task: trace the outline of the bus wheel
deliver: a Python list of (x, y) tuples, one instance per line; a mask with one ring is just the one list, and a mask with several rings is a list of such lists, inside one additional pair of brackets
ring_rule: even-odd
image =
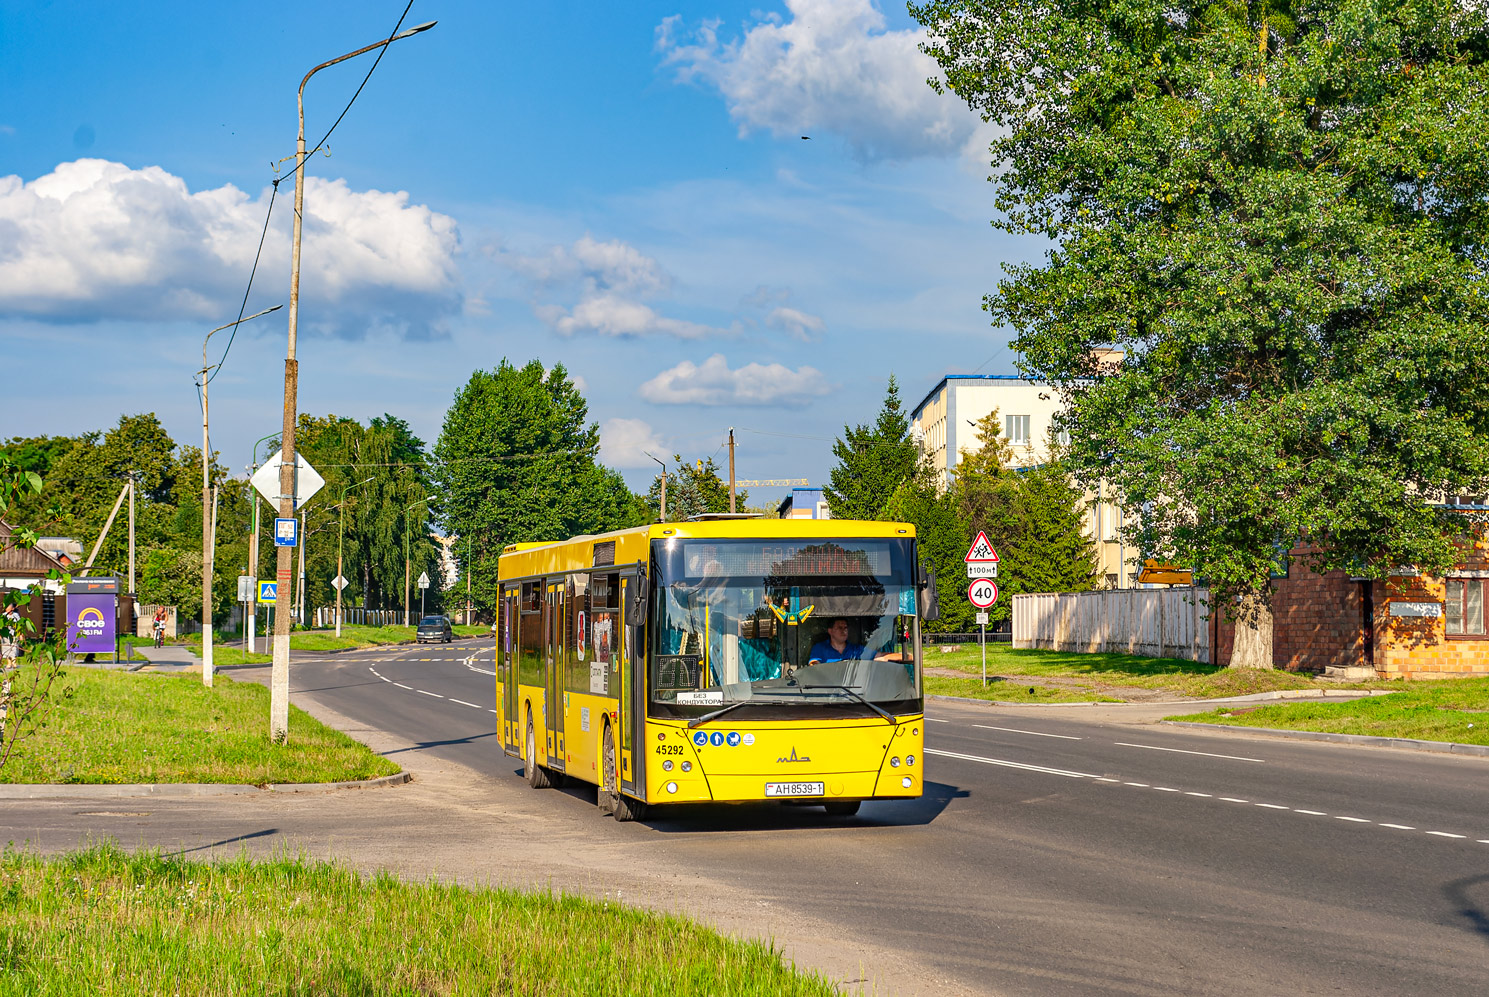
[(547, 769), (537, 763), (535, 731), (530, 712), (527, 721), (525, 748), (525, 776), (530, 786), (536, 789), (547, 788), (552, 785)]
[(845, 817), (855, 815), (860, 809), (861, 801), (857, 800), (849, 801), (834, 801), (825, 803), (824, 807), (827, 815)]
[(614, 816), (616, 807), (617, 781), (615, 747), (612, 729), (607, 723), (605, 727), (602, 743), (602, 760), (601, 785), (597, 793), (597, 804), (602, 815)]
[(615, 820), (622, 822), (644, 819), (647, 806), (644, 802), (636, 800), (621, 793), (619, 787), (613, 728), (607, 727), (603, 752), (605, 769), (603, 777), (605, 784), (601, 791), (601, 810), (612, 814)]

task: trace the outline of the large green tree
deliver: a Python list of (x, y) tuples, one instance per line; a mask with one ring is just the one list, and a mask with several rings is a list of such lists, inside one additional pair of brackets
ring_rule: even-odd
[[(1381, 578), (1395, 563), (1439, 570), (1455, 561), (1466, 521), (1442, 503), (1445, 495), (1481, 490), (1489, 476), (1489, 294), (1485, 290), (1489, 211), (1489, 31), (1483, 5), (1469, 0), (1312, 0), (1200, 3), (1181, 0), (935, 0), (913, 5), (949, 87), (996, 127), (991, 147), (999, 228), (1053, 241), (1043, 262), (1013, 266), (986, 304), (995, 321), (1014, 327), (1025, 373), (1057, 384), (1069, 400), (1070, 467), (1085, 484), (1105, 478), (1131, 511), (1127, 538), (1147, 555), (1191, 565), (1240, 620), (1234, 664), (1271, 666), (1268, 574), (1300, 537), (1313, 569), (1343, 568)], [(1125, 352), (1119, 365), (1104, 366), (1096, 350), (1112, 345)]]
[(838, 462), (832, 469), (824, 493), (833, 519), (879, 520), (887, 502), (902, 485), (914, 477), (920, 457), (919, 446), (909, 433), (909, 421), (900, 399), (896, 378), (892, 373), (888, 380), (886, 396), (873, 425), (844, 426), (844, 435), (835, 442), (833, 452)]
[(462, 539), (455, 549), (464, 570), (470, 570), (474, 605), (488, 612), (497, 602), (497, 560), (505, 544), (557, 539), (629, 525), (634, 503), (620, 476), (598, 465), (599, 436), (597, 424), (589, 421), (587, 404), (561, 364), (547, 370), (537, 359), (519, 368), (504, 359), (493, 371), (475, 371), (453, 399), (434, 450), (434, 475), (445, 525)]

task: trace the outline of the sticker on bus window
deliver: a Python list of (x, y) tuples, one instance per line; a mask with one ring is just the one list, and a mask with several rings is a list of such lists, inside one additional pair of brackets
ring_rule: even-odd
[(683, 691), (676, 694), (675, 702), (679, 705), (721, 705), (723, 701), (723, 695), (721, 690), (705, 690), (703, 691)]
[(577, 653), (579, 661), (584, 661), (586, 650), (586, 615), (584, 611), (577, 612), (576, 631)]

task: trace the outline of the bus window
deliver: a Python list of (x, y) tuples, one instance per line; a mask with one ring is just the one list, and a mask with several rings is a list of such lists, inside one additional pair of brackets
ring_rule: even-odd
[(522, 587), (522, 596), (519, 625), (519, 645), (517, 664), (517, 680), (520, 685), (539, 686), (543, 685), (543, 664), (544, 660), (541, 607), (541, 583), (523, 582)]

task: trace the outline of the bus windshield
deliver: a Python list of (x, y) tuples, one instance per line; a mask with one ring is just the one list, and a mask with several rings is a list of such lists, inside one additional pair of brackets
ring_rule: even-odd
[(821, 716), (870, 715), (919, 710), (921, 685), (913, 539), (841, 539), (779, 541), (676, 539), (653, 544), (653, 568), (651, 698), (653, 715), (695, 718), (734, 704), (751, 704), (748, 716), (802, 716), (815, 708)]

